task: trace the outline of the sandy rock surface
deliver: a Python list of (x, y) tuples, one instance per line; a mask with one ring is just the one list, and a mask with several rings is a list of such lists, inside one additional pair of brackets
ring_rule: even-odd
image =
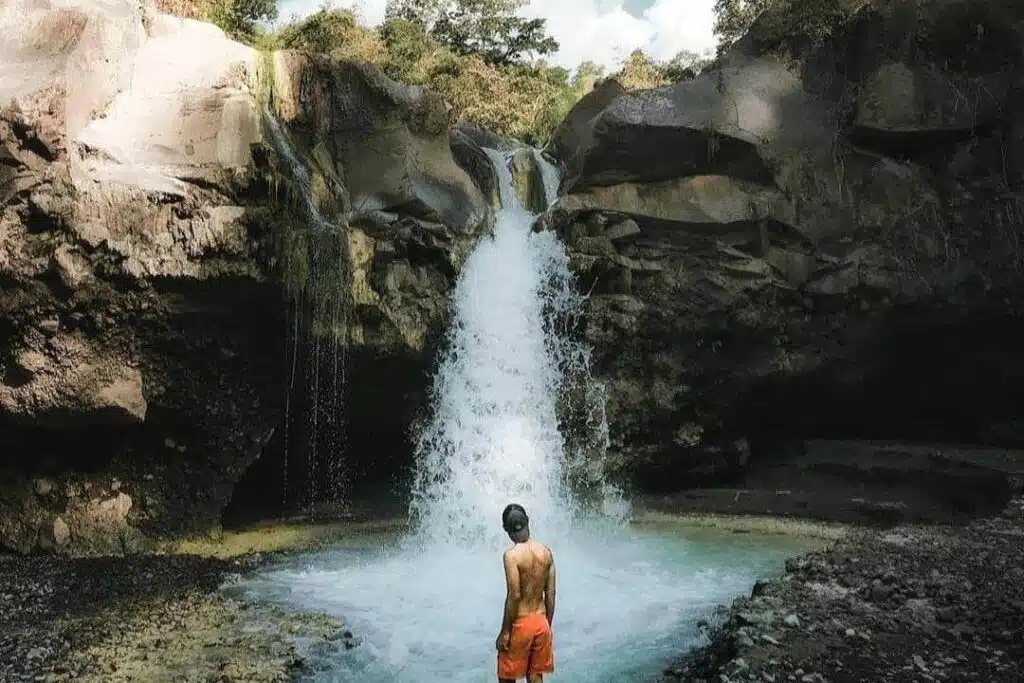
[(177, 683), (199, 681), (262, 683), (292, 681), (305, 671), (305, 647), (322, 652), (353, 646), (352, 636), (338, 621), (318, 614), (291, 614), (223, 592), (220, 587), (234, 575), (255, 566), (253, 559), (228, 561), (185, 556), (155, 556), (129, 559), (0, 558), (0, 682), (15, 683), (41, 681)]

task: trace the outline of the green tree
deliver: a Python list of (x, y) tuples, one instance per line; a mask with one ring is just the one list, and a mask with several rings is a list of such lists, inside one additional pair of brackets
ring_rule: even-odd
[(278, 12), (276, 0), (213, 0), (206, 9), (206, 18), (223, 30), (232, 38), (250, 43), (258, 33), (257, 24), (261, 21), (271, 21), (277, 18)]
[(709, 66), (712, 60), (711, 56), (684, 49), (667, 62), (661, 66), (661, 71), (667, 80), (672, 83), (677, 83), (693, 79)]
[(428, 29), (434, 26), (451, 4), (450, 0), (388, 0), (385, 7), (385, 23), (397, 20), (418, 23)]
[(758, 49), (762, 51), (784, 50), (792, 54), (798, 54), (826, 40), (836, 28), (853, 16), (864, 4), (864, 0), (716, 0), (715, 8), (716, 20), (714, 32), (720, 37), (719, 54), (748, 32), (754, 23), (758, 23), (756, 38)]
[(595, 84), (604, 77), (605, 73), (604, 67), (590, 60), (586, 60), (578, 66), (572, 78), (571, 84), (574, 89), (580, 91), (580, 97), (592, 90)]
[(317, 53), (330, 53), (347, 41), (347, 37), (359, 29), (355, 16), (350, 11), (334, 11), (323, 9), (301, 20), (290, 24), (281, 30), (277, 38), (278, 46), (282, 49), (306, 50)]
[(766, 9), (777, 2), (777, 0), (716, 0), (714, 7), (715, 18), (714, 33), (720, 40), (719, 49), (721, 50), (727, 47), (744, 35), (760, 14)]
[(662, 65), (649, 56), (642, 49), (635, 49), (626, 60), (622, 68), (614, 77), (626, 88), (632, 90), (658, 87), (670, 84), (670, 82), (663, 72)]
[(387, 51), (387, 59), (384, 69), (390, 77), (406, 83), (423, 84), (429, 76), (427, 72), (431, 66), (426, 63), (438, 53), (439, 45), (428, 32), (422, 23), (402, 18), (393, 17), (384, 21), (379, 30)]
[(519, 16), (518, 11), (526, 4), (526, 0), (390, 0), (386, 9), (386, 20), (400, 19), (422, 24), (438, 42), (460, 55), (480, 55), (488, 63), (500, 66), (519, 64), (530, 59), (554, 53), (559, 47), (557, 41), (547, 35), (546, 21), (542, 19), (529, 19)]
[(387, 51), (384, 42), (376, 32), (359, 24), (356, 16), (351, 10), (324, 8), (304, 18), (297, 19), (282, 28), (276, 35), (265, 40), (264, 49), (283, 49), (302, 50), (314, 53), (329, 54), (342, 59), (350, 59), (375, 63), (385, 62)]

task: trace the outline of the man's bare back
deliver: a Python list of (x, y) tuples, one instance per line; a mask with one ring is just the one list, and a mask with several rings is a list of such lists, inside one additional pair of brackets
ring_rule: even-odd
[[(515, 616), (523, 616), (536, 612), (543, 612), (550, 623), (553, 619), (554, 567), (552, 551), (545, 544), (532, 540), (517, 544), (505, 552), (506, 577), (513, 572), (518, 575), (519, 591), (518, 609)], [(550, 611), (545, 602), (545, 597), (550, 584), (552, 596)]]
[(540, 683), (544, 674), (554, 672), (554, 656), (551, 627), (555, 611), (556, 571), (552, 552), (547, 546), (530, 538), (529, 520), (524, 509), (518, 505), (508, 505), (502, 515), (503, 526), (514, 544), (503, 556), (506, 591), (501, 629), (495, 643), (498, 654), (498, 678), (501, 683), (527, 678), (530, 683)]

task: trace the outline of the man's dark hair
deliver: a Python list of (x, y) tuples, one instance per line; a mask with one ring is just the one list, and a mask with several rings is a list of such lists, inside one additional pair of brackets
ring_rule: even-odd
[(512, 503), (506, 506), (502, 514), (502, 525), (506, 532), (510, 534), (518, 533), (528, 526), (529, 520), (528, 516), (525, 510), (521, 505)]

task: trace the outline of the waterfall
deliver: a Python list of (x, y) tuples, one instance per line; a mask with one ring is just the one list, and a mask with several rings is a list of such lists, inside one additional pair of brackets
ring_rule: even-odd
[[(547, 538), (568, 533), (582, 514), (570, 485), (571, 459), (587, 449), (569, 449), (560, 420), (568, 377), (589, 377), (589, 350), (565, 333), (565, 321), (579, 314), (585, 299), (576, 289), (566, 250), (553, 232), (531, 232), (535, 216), (523, 208), (516, 199), (507, 156), (496, 150), (486, 149), (499, 177), (501, 204), (493, 234), (482, 238), (466, 260), (452, 295), (453, 315), (431, 393), (433, 413), (418, 438), (410, 513), (416, 523), (419, 539), (469, 546), (504, 542), (499, 516), (506, 503), (521, 503)], [(554, 199), (558, 178), (557, 170), (538, 156), (550, 202)]]
[[(319, 505), (340, 503), (346, 480), (342, 455), (344, 437), (343, 400), (345, 377), (345, 347), (342, 338), (346, 325), (348, 295), (347, 246), (343, 222), (335, 223), (324, 217), (313, 198), (309, 170), (299, 158), (287, 134), (270, 111), (265, 108), (263, 114), (270, 140), (294, 183), (305, 214), (305, 225), (289, 223), (279, 228), (278, 247), (286, 288), (294, 306), (290, 337), (286, 342), (289, 369), (283, 447), (282, 498), (285, 511), (298, 502), (311, 514)], [(298, 488), (289, 475), (297, 468), (290, 461), (293, 393), (299, 371), (300, 349), (305, 380), (303, 400), (306, 407), (305, 437), (298, 440), (305, 451), (305, 462)], [(326, 463), (320, 457), (320, 451), (327, 451)]]
[(507, 211), (511, 211), (521, 208), (513, 187), (514, 179), (509, 166), (509, 158), (503, 153), (495, 149), (485, 147), (484, 150), (496, 172), (498, 183), (499, 197), (502, 208)]
[(560, 175), (558, 169), (544, 157), (540, 150), (533, 149), (534, 158), (541, 175), (545, 192), (545, 200), (548, 206), (554, 203), (557, 198), (558, 189), (560, 184)]
[(335, 225), (324, 218), (314, 201), (308, 169), (299, 159), (290, 141), (273, 114), (265, 107), (264, 116), (275, 149), (285, 162), (292, 177), (298, 187), (307, 218), (311, 226), (321, 230), (330, 231), (336, 229)]

